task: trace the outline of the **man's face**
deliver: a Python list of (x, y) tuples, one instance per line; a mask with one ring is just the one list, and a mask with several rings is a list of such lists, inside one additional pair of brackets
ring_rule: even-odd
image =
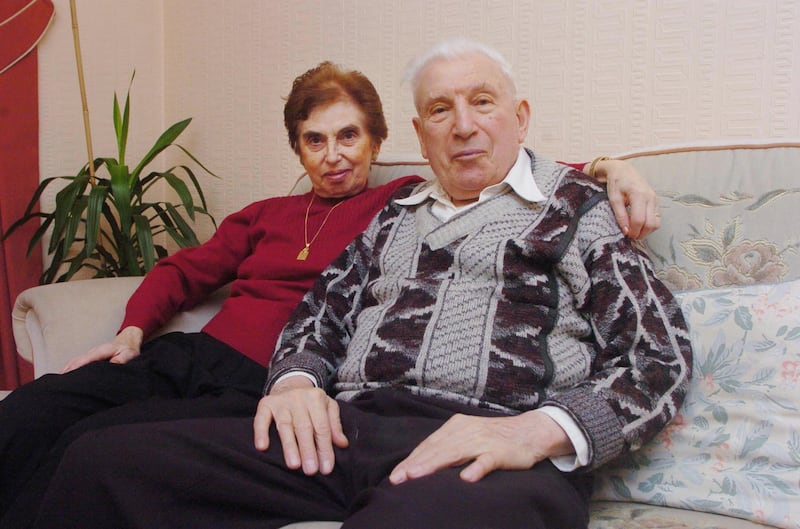
[(477, 199), (484, 188), (502, 181), (517, 159), (520, 145), (526, 136), (530, 113), (527, 101), (515, 100), (510, 79), (505, 76), (499, 66), (483, 54), (476, 53), (453, 59), (440, 59), (430, 62), (421, 72), (415, 96), (418, 116), (413, 119), (423, 156), (428, 159), (440, 183), (456, 205), (468, 203)]

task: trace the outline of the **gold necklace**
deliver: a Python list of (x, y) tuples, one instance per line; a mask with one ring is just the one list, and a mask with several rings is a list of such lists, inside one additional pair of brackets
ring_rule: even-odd
[(331, 207), (314, 235), (310, 241), (308, 239), (308, 219), (311, 206), (314, 200), (315, 195), (312, 191), (312, 196), (305, 214), (304, 225), (304, 240), (305, 246), (301, 249), (296, 258), (296, 260), (303, 261), (307, 259), (311, 244), (316, 240), (334, 209), (344, 202), (343, 200)]

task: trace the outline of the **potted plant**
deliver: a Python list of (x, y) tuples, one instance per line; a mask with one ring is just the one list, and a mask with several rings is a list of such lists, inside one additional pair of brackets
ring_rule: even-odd
[[(216, 227), (215, 219), (208, 211), (201, 187), (192, 169), (184, 164), (162, 171), (145, 172), (147, 168), (160, 153), (172, 146), (180, 149), (209, 174), (216, 176), (174, 140), (189, 126), (191, 118), (177, 122), (163, 132), (149, 151), (131, 170), (126, 158), (126, 151), (130, 114), (130, 86), (122, 113), (115, 93), (113, 107), (113, 117), (117, 148), (117, 158), (97, 158), (80, 169), (76, 175), (50, 177), (41, 182), (30, 201), (23, 216), (8, 229), (4, 238), (28, 221), (39, 218), (42, 223), (29, 242), (28, 255), (51, 227), (52, 233), (47, 250), (52, 259), (40, 278), (41, 284), (68, 280), (83, 268), (93, 269), (95, 277), (130, 276), (143, 275), (153, 267), (157, 260), (167, 255), (166, 247), (154, 242), (159, 234), (165, 233), (181, 248), (200, 244), (188, 220), (194, 221), (198, 213), (209, 217)], [(174, 204), (167, 201), (147, 201), (145, 195), (150, 188), (163, 180), (178, 194), (179, 202)], [(57, 181), (68, 182), (56, 195), (53, 211), (34, 211), (44, 190)], [(184, 178), (189, 180), (200, 201), (198, 207)], [(105, 167), (108, 177), (95, 176), (95, 170)]]

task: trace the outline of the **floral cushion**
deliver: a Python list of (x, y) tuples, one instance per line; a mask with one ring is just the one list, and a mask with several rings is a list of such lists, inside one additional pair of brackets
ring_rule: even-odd
[(800, 277), (800, 235), (791, 223), (800, 208), (800, 142), (754, 142), (750, 144), (724, 145), (686, 145), (631, 153), (620, 156), (633, 164), (658, 192), (663, 228), (648, 236), (646, 244), (661, 279), (674, 291), (794, 280)]
[(589, 529), (762, 529), (769, 526), (731, 517), (708, 513), (628, 502), (618, 502), (596, 501), (591, 504)]
[(694, 370), (689, 393), (675, 420), (652, 441), (640, 450), (613, 462), (598, 473), (595, 498), (601, 500), (624, 500), (722, 514), (782, 528), (800, 529), (800, 280), (782, 283), (693, 291), (677, 294), (690, 330), (694, 353)]
[(673, 291), (775, 282), (798, 277), (789, 273), (793, 270), (800, 270), (800, 255), (797, 250), (800, 240), (792, 230), (777, 230), (773, 228), (796, 216), (800, 205), (800, 188), (770, 190), (756, 196), (747, 193), (733, 192), (716, 197), (707, 197), (699, 194), (661, 195), (662, 222), (670, 226), (669, 230), (659, 230), (647, 238), (646, 247), (658, 270), (657, 274)]

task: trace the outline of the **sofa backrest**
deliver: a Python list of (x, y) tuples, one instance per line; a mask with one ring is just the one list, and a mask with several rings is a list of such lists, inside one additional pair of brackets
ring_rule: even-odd
[[(659, 193), (663, 227), (647, 238), (643, 245), (653, 260), (659, 277), (673, 290), (678, 291), (721, 286), (760, 284), (800, 278), (800, 141), (725, 144), (694, 144), (627, 152), (614, 157), (629, 160)], [(385, 157), (373, 164), (369, 180), (372, 187), (402, 176), (416, 174), (428, 179), (433, 178), (433, 173), (428, 163), (418, 155)], [(290, 194), (304, 193), (311, 189), (306, 175), (300, 175)]]
[(616, 156), (630, 161), (648, 180), (659, 195), (663, 227), (647, 238), (645, 245), (655, 264), (660, 278), (675, 291), (725, 286), (763, 284), (800, 278), (800, 141), (720, 145), (688, 145), (628, 153)]

